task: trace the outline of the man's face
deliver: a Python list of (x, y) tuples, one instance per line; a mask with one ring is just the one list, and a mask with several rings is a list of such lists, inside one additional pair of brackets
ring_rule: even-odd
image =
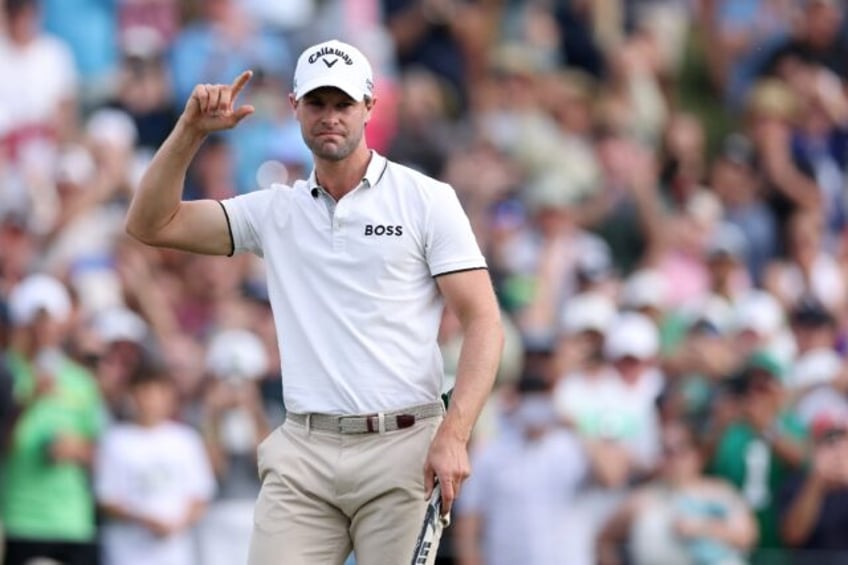
[(42, 310), (37, 316), (29, 328), (35, 345), (39, 348), (50, 348), (58, 346), (62, 341), (66, 334), (67, 324), (50, 315), (46, 310)]
[(150, 423), (157, 423), (165, 420), (172, 415), (176, 398), (174, 388), (167, 382), (155, 381), (137, 385), (131, 389), (131, 395), (135, 405), (136, 414), (139, 421)]
[(632, 355), (625, 355), (614, 360), (612, 364), (626, 383), (634, 383), (639, 380), (643, 372), (651, 366), (650, 359), (641, 359)]
[(796, 323), (792, 325), (792, 329), (799, 351), (804, 352), (823, 347), (832, 347), (837, 338), (836, 333), (836, 329), (829, 323)]
[(292, 97), (292, 103), (301, 128), (304, 141), (317, 158), (332, 161), (340, 161), (348, 157), (362, 142), (365, 125), (370, 117), (373, 101), (357, 102), (341, 90), (329, 86), (309, 92), (296, 102)]
[(814, 47), (822, 49), (829, 47), (838, 35), (843, 15), (838, 2), (826, 0), (813, 0), (808, 2), (808, 5), (805, 10), (808, 42)]
[(743, 403), (743, 409), (749, 420), (759, 425), (766, 425), (780, 409), (782, 402), (782, 388), (776, 377), (770, 375), (760, 370), (754, 370), (745, 384), (742, 397)]

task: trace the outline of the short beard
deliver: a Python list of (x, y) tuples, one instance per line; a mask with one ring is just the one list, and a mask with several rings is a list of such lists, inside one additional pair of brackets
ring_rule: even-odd
[(328, 161), (337, 162), (342, 161), (352, 154), (360, 142), (361, 134), (355, 138), (346, 138), (342, 144), (329, 146), (314, 138), (310, 139), (305, 139), (306, 144), (314, 155), (320, 159)]

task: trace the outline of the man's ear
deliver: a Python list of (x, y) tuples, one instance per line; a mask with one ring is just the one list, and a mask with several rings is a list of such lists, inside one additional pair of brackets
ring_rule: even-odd
[(292, 111), (296, 111), (298, 103), (294, 93), (289, 93), (288, 97)]
[(365, 98), (364, 100), (367, 113), (368, 113), (365, 120), (366, 124), (370, 121), (371, 117), (371, 113), (373, 110), (377, 102), (377, 98)]

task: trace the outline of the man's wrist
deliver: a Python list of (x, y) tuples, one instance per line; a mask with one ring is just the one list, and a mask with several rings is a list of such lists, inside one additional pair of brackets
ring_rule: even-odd
[(201, 131), (185, 122), (181, 117), (175, 126), (174, 131), (178, 139), (190, 146), (198, 146), (203, 142), (207, 135), (205, 132)]
[(449, 410), (444, 419), (437, 434), (445, 436), (453, 440), (466, 444), (470, 441), (471, 432), (471, 428), (461, 422), (459, 416), (456, 415), (454, 411)]

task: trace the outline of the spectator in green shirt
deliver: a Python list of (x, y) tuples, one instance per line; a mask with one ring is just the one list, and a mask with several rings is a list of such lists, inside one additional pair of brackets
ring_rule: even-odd
[[(11, 420), (13, 412), (11, 375), (6, 368), (2, 355), (0, 355), (0, 460), (5, 452), (5, 448), (8, 432), (8, 424)], [(3, 521), (0, 517), (0, 563), (4, 563), (4, 551), (5, 547)]]
[(785, 391), (781, 382), (782, 366), (772, 355), (761, 351), (753, 354), (747, 361), (739, 376), (734, 378), (732, 387), (736, 397), (735, 401), (736, 417), (719, 431), (709, 467), (712, 474), (727, 480), (737, 487), (756, 515), (760, 531), (758, 549), (751, 563), (758, 564), (782, 563), (782, 544), (779, 534), (776, 498), (785, 478), (804, 463), (806, 456), (805, 431), (798, 419), (784, 408)]
[(97, 387), (91, 375), (61, 351), (72, 309), (68, 292), (59, 281), (44, 275), (34, 275), (24, 279), (9, 295), (9, 310), (13, 333), (6, 364), (12, 375), (14, 397), (17, 407), (6, 452), (0, 462), (0, 512), (7, 536), (5, 565), (21, 565), (37, 558), (53, 559), (67, 565), (89, 565), (96, 562), (94, 505), (88, 474), (95, 440), (100, 430), (103, 411)]

